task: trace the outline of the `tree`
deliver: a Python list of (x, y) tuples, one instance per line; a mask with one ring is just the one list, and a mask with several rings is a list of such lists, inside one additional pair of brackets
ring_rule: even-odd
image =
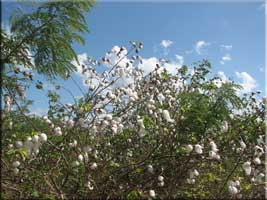
[[(7, 35), (1, 28), (1, 70), (10, 66), (12, 70), (15, 65), (21, 65), (27, 68), (35, 69), (38, 73), (42, 73), (51, 79), (58, 75), (65, 78), (76, 68), (72, 63), (75, 58), (78, 63), (77, 56), (71, 45), (75, 42), (84, 44), (84, 40), (81, 34), (89, 32), (83, 13), (89, 11), (95, 4), (94, 0), (82, 0), (80, 1), (57, 1), (42, 3), (35, 11), (28, 13), (15, 12), (10, 18), (11, 32), (11, 36)], [(32, 58), (34, 62), (31, 62)]]

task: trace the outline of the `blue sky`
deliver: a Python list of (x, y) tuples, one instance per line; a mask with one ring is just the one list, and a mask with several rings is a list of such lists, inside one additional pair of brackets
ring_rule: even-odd
[[(143, 41), (144, 47), (140, 54), (145, 60), (154, 57), (171, 59), (173, 63), (182, 62), (187, 65), (206, 58), (211, 62), (213, 74), (220, 72), (242, 84), (250, 90), (260, 90), (264, 91), (264, 68), (265, 44), (264, 31), (265, 27), (263, 2), (246, 2), (194, 3), (195, 2), (186, 3), (178, 2), (161, 3), (141, 2), (134, 3), (112, 2), (100, 2), (90, 13), (86, 14), (87, 21), (90, 29), (90, 34), (85, 35), (86, 41), (86, 46), (77, 45), (73, 45), (78, 55), (85, 53), (95, 58), (100, 58), (115, 45), (122, 46), (129, 46), (129, 41)], [(47, 107), (47, 100), (42, 92), (31, 88), (27, 93), (28, 98), (34, 99), (36, 101), (31, 109), (39, 113)], [(9, 3), (5, 2), (3, 5), (3, 25), (7, 27), (7, 17), (19, 3)], [(71, 90), (75, 95), (79, 96), (80, 94), (72, 81), (68, 81), (63, 85)], [(64, 102), (70, 102), (70, 96), (65, 92), (61, 92), (64, 98)], [(73, 77), (82, 85), (82, 80), (78, 74)], [(36, 78), (43, 80), (42, 76), (36, 75)], [(63, 83), (60, 79), (58, 83)]]

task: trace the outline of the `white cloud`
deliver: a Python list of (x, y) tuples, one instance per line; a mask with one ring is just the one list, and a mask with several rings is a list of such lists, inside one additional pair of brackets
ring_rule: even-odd
[(221, 45), (221, 48), (227, 50), (231, 50), (233, 46), (231, 45)]
[(173, 43), (173, 41), (169, 40), (162, 40), (160, 44), (163, 48), (169, 48)]
[(226, 63), (225, 62), (233, 60), (232, 59), (232, 58), (230, 54), (225, 54), (227, 55), (223, 56), (220, 62), (222, 65)]
[(236, 76), (240, 79), (241, 79), (241, 82), (239, 83), (243, 88), (240, 90), (236, 92), (239, 94), (252, 92), (258, 85), (256, 81), (251, 75), (246, 72), (235, 72)]
[(180, 55), (176, 54), (178, 55), (175, 55), (176, 58), (178, 62), (177, 64), (181, 66), (184, 64), (184, 57)]
[(221, 80), (214, 80), (214, 82), (217, 87), (221, 87), (223, 83), (225, 83), (229, 81), (228, 77), (227, 77), (223, 71), (219, 71), (218, 73), (218, 77), (219, 76)]
[(203, 53), (204, 48), (210, 45), (211, 44), (202, 40), (198, 41), (197, 41), (194, 47), (196, 52), (200, 55), (201, 54)]

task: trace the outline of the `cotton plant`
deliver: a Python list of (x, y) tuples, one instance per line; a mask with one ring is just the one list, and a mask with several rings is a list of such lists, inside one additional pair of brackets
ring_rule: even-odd
[[(171, 74), (166, 68), (166, 61), (158, 59), (150, 73), (146, 73), (143, 67), (143, 58), (137, 54), (144, 46), (139, 42), (132, 42), (131, 48), (115, 46), (100, 59), (96, 60), (89, 58), (77, 71), (83, 75), (83, 79), (88, 91), (73, 102), (65, 104), (51, 95), (50, 109), (48, 114), (34, 124), (39, 130), (27, 137), (15, 136), (16, 141), (5, 141), (10, 148), (3, 149), (5, 153), (9, 151), (10, 156), (7, 160), (12, 171), (17, 178), (23, 178), (23, 174), (29, 169), (37, 168), (41, 175), (50, 179), (43, 179), (44, 184), (49, 181), (56, 185), (55, 196), (60, 197), (57, 191), (62, 191), (66, 198), (74, 195), (67, 189), (77, 187), (77, 197), (100, 198), (125, 198), (129, 195), (136, 195), (140, 198), (166, 198), (168, 194), (174, 197), (201, 197), (201, 191), (205, 191), (206, 199), (218, 193), (218, 198), (227, 198), (249, 195), (242, 190), (243, 185), (250, 184), (254, 187), (261, 187), (259, 183), (264, 182), (264, 134), (261, 130), (263, 114), (256, 121), (251, 120), (258, 114), (254, 110), (263, 110), (262, 103), (249, 107), (246, 115), (232, 114), (231, 109), (227, 104), (221, 106), (225, 101), (220, 102), (220, 97), (234, 107), (227, 98), (222, 95), (221, 91), (231, 93), (230, 82), (221, 83), (219, 88), (205, 76), (205, 70), (209, 71), (209, 65), (205, 60), (192, 70), (185, 67), (178, 67), (175, 74)], [(16, 107), (12, 102), (15, 98), (9, 94), (4, 99), (8, 116), (12, 112), (11, 107)], [(28, 157), (22, 159), (18, 153), (11, 151), (24, 149)], [(9, 131), (17, 128), (21, 124), (12, 119), (13, 123)], [(21, 87), (19, 97), (26, 98)], [(238, 103), (238, 97), (233, 96), (231, 100)], [(256, 139), (248, 137), (254, 134), (258, 134)], [(177, 190), (181, 190), (180, 196), (175, 196)], [(253, 123), (257, 123), (257, 127), (252, 127)], [(232, 175), (230, 169), (235, 169)], [(244, 125), (251, 126), (251, 130)], [(98, 70), (100, 65), (103, 70)], [(24, 121), (30, 126), (29, 121)], [(229, 166), (224, 164), (230, 162)], [(209, 179), (205, 178), (208, 174)]]

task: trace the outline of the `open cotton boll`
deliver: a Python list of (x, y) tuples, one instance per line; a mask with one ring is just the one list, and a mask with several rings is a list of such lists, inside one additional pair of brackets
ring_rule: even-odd
[(168, 122), (172, 123), (175, 121), (172, 119), (171, 118), (168, 110), (163, 110), (162, 112), (164, 119)]
[(241, 140), (240, 143), (241, 148), (244, 149), (246, 148), (246, 143), (245, 145), (244, 141)]
[(39, 141), (42, 142), (46, 142), (47, 140), (47, 135), (45, 133), (41, 133), (39, 136)]
[(246, 174), (246, 175), (250, 175), (251, 173), (252, 168), (251, 167), (251, 162), (248, 161), (246, 162), (242, 165), (242, 167), (244, 170)]
[(23, 147), (23, 142), (21, 141), (17, 141), (16, 143), (16, 147), (19, 148)]
[(202, 151), (203, 147), (201, 145), (197, 144), (196, 146), (195, 144), (195, 152), (198, 154), (202, 154), (203, 153), (203, 149)]
[(193, 150), (193, 146), (190, 144), (188, 145), (186, 145), (185, 149), (187, 153), (189, 153)]
[(149, 190), (149, 195), (151, 198), (155, 198), (156, 194), (154, 190)]
[(164, 179), (164, 177), (162, 176), (158, 176), (158, 181), (161, 181), (161, 183)]
[(158, 101), (159, 99), (160, 104), (162, 104), (165, 99), (165, 96), (161, 93), (160, 92), (157, 96)]
[(68, 128), (72, 128), (74, 125), (74, 121), (71, 119), (67, 121), (67, 126)]
[(148, 165), (147, 168), (148, 172), (152, 174), (154, 171), (153, 166), (152, 165)]
[(143, 119), (139, 119), (138, 121), (137, 119), (137, 123), (141, 128), (145, 128), (143, 121)]
[(13, 167), (16, 168), (20, 166), (20, 162), (18, 161), (14, 161), (12, 164)]
[(84, 159), (83, 155), (79, 154), (78, 157), (78, 161), (82, 163)]
[(256, 157), (257, 158), (254, 158), (253, 162), (258, 165), (262, 164), (261, 163), (261, 162), (260, 158)]
[(217, 146), (214, 141), (212, 141), (208, 144), (210, 144), (212, 151), (216, 153), (217, 151), (218, 153), (218, 149)]
[(230, 185), (228, 187), (228, 192), (232, 195), (234, 195), (238, 193), (238, 189), (234, 186)]
[(92, 165), (90, 167), (91, 170), (95, 170), (97, 167), (97, 163), (93, 162), (95, 163), (92, 163)]
[(18, 168), (14, 168), (13, 171), (16, 176), (19, 172), (19, 169)]
[(34, 135), (32, 138), (32, 142), (37, 143), (38, 143), (39, 139), (39, 136), (38, 135)]

